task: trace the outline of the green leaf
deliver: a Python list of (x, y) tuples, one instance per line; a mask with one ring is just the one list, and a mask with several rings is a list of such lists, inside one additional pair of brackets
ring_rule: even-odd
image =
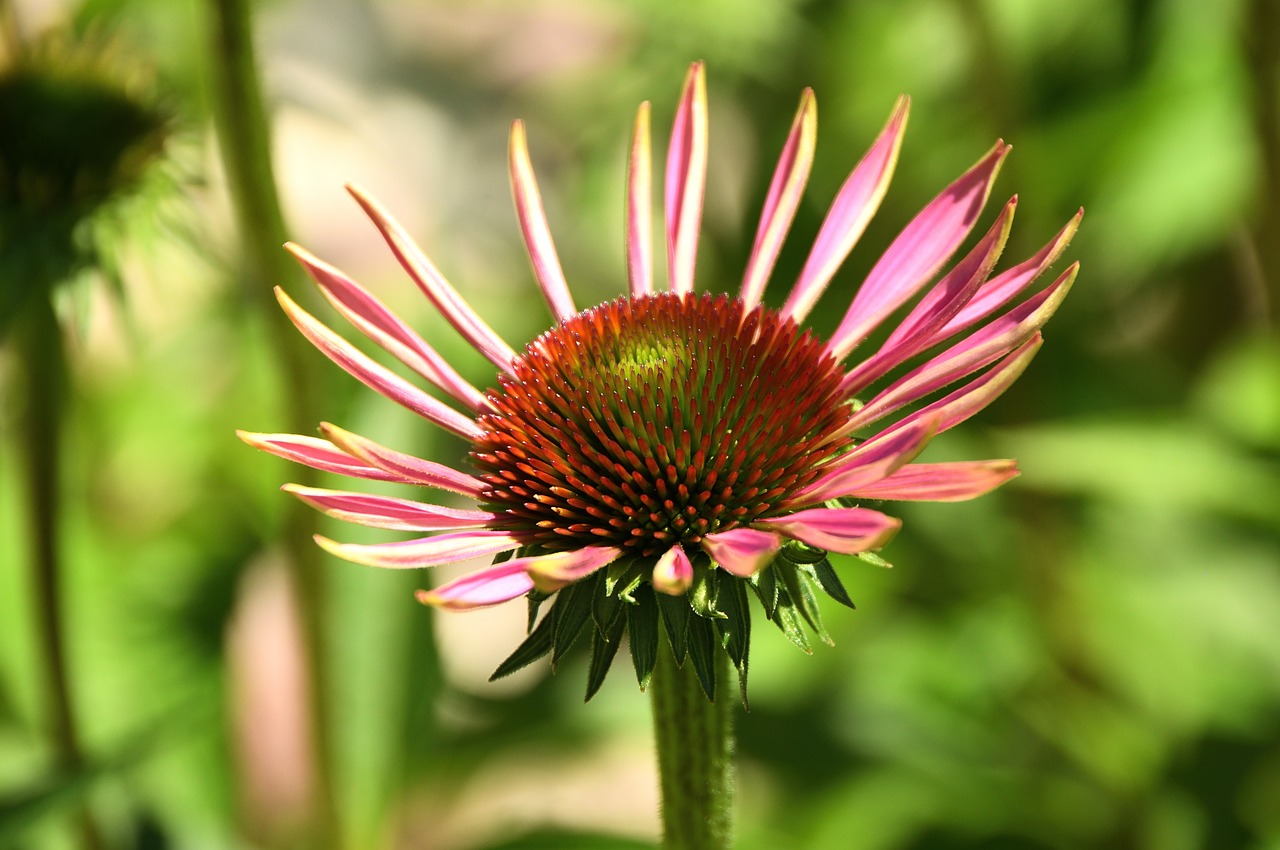
[(618, 596), (608, 594), (604, 592), (602, 586), (597, 588), (597, 592), (593, 594), (592, 616), (596, 631), (600, 633), (606, 633), (621, 613), (623, 602)]
[(803, 627), (803, 620), (783, 583), (779, 582), (777, 586), (778, 594), (778, 602), (773, 621), (784, 635), (807, 654), (813, 654)]
[(875, 552), (861, 552), (856, 555), (859, 559), (872, 565), (883, 568), (892, 568), (892, 564)]
[(532, 589), (526, 596), (527, 602), (527, 617), (526, 634), (531, 633), (537, 620), (538, 614), (543, 603), (553, 595), (545, 593), (536, 589)]
[(709, 701), (715, 701), (716, 671), (715, 653), (721, 650), (715, 635), (715, 624), (712, 619), (696, 616), (691, 618), (689, 626), (689, 658), (703, 690)]
[(553, 650), (551, 663), (553, 671), (559, 661), (575, 642), (592, 613), (593, 601), (598, 580), (594, 577), (567, 586), (558, 591), (557, 599), (551, 612), (555, 621), (553, 629)]
[(635, 590), (636, 603), (627, 606), (627, 621), (631, 646), (631, 652), (638, 683), (642, 689), (647, 688), (657, 658), (659, 633), (657, 600), (651, 586), (644, 585)]
[(789, 562), (774, 565), (787, 592), (799, 613), (824, 642), (834, 645), (823, 625), (816, 595), (813, 590), (809, 574)]
[(598, 593), (596, 599), (612, 599), (615, 603), (611, 609), (612, 613), (608, 622), (597, 620), (597, 629), (593, 632), (591, 658), (588, 673), (585, 701), (590, 701), (601, 686), (610, 668), (620, 644), (628, 620), (623, 616), (622, 605), (617, 603), (617, 598)]
[(604, 594), (618, 596), (631, 601), (634, 590), (652, 570), (655, 559), (648, 559), (625, 556), (609, 564), (605, 571), (604, 586)]
[(726, 617), (715, 621), (720, 631), (724, 647), (738, 672), (741, 697), (745, 708), (747, 704), (747, 675), (751, 625), (749, 603), (745, 581), (735, 580), (727, 583), (727, 589), (722, 590), (722, 601)]
[(713, 618), (724, 617), (718, 607), (718, 598), (721, 572), (714, 564), (708, 564), (695, 566), (693, 582), (688, 595), (693, 611), (703, 617)]
[(813, 574), (822, 589), (833, 599), (839, 603), (851, 609), (857, 609), (847, 593), (839, 577), (828, 558), (824, 557), (812, 565)]
[[(751, 585), (760, 599), (767, 618), (771, 620), (775, 619), (775, 613), (779, 598), (779, 594), (776, 573), (771, 565), (753, 576), (751, 580)], [(773, 563), (777, 564), (777, 558)]]
[(689, 622), (692, 615), (692, 611), (687, 595), (673, 596), (662, 593), (654, 593), (673, 651), (676, 664), (682, 667), (688, 651), (688, 642)]
[(489, 678), (491, 682), (520, 670), (549, 653), (552, 648), (553, 624), (552, 612), (548, 612), (547, 616), (543, 617), (536, 627), (506, 660), (502, 662)]

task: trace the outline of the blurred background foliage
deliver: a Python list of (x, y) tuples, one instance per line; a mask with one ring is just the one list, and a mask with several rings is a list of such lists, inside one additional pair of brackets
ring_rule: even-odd
[[(815, 317), (829, 332), (864, 272), (908, 217), (1002, 136), (1015, 145), (991, 205), (1021, 193), (1008, 261), (1029, 257), (1083, 204), (1085, 224), (1066, 255), (1084, 269), (1031, 371), (978, 421), (937, 443), (929, 458), (1018, 456), (1024, 477), (975, 504), (903, 506), (906, 529), (885, 553), (897, 569), (838, 563), (860, 610), (827, 617), (836, 645), (805, 657), (772, 630), (757, 629), (751, 712), (740, 717), (742, 848), (1280, 849), (1280, 14), (1274, 0), (626, 0), (274, 0), (251, 5), (287, 235), (356, 276), (420, 329), (478, 386), (492, 384), (491, 370), (434, 316), (341, 189), (349, 180), (381, 197), (496, 330), (513, 342), (529, 341), (549, 323), (524, 258), (506, 185), (506, 126), (524, 117), (551, 224), (580, 306), (625, 291), (621, 233), (624, 149), (635, 104), (652, 98), (661, 139), (689, 60), (709, 62), (712, 164), (699, 274), (704, 289), (735, 288), (773, 165), (802, 86), (817, 90), (820, 128), (815, 172), (769, 297), (780, 301), (840, 183), (903, 92), (913, 95), (913, 113), (897, 176), (881, 211)], [(110, 44), (99, 73), (137, 82), (165, 115), (162, 172), (95, 237), (52, 297), (61, 320), (69, 380), (60, 477), (67, 657), (85, 757), (70, 770), (53, 759), (31, 600), (19, 416), (27, 395), (11, 346), (0, 350), (0, 848), (86, 847), (75, 813), (90, 813), (102, 848), (625, 848), (653, 846), (656, 798), (645, 697), (619, 673), (584, 707), (580, 657), (554, 678), (541, 666), (491, 686), (484, 679), (522, 633), (524, 606), (440, 617), (413, 603), (411, 591), (440, 575), (400, 575), (329, 561), (319, 564), (324, 713), (308, 705), (307, 630), (293, 600), (283, 536), (291, 501), (276, 488), (300, 472), (240, 445), (232, 429), (289, 430), (301, 384), (286, 375), (237, 225), (217, 143), (215, 4), (189, 0), (1, 1), (4, 74), (47, 37)], [(460, 461), (467, 448), (364, 389), (311, 353), (305, 376), (314, 416), (446, 462)], [(33, 286), (12, 231), (0, 245), (4, 292)], [(64, 132), (109, 145), (111, 124), (97, 118)], [(308, 287), (290, 270), (281, 282), (299, 297)], [(30, 129), (6, 118), (0, 141)], [(309, 746), (316, 723), (326, 744), (322, 758)]]

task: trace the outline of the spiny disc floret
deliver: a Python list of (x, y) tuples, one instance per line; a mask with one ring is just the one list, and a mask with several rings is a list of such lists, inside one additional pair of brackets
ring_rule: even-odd
[(795, 510), (795, 494), (818, 475), (817, 465), (840, 449), (839, 427), (848, 414), (838, 391), (842, 373), (822, 342), (775, 312), (720, 296), (669, 293), (634, 299), (623, 298), (582, 312), (536, 339), (488, 397), (494, 410), (478, 419), (485, 431), (471, 453), (487, 486), (486, 507), (502, 514), (501, 525), (547, 550), (566, 550), (592, 545), (618, 546), (636, 555), (654, 556), (677, 544), (696, 544), (703, 536)]

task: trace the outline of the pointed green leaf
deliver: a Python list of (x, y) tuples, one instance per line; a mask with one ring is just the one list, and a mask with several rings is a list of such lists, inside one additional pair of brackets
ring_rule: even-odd
[(839, 603), (851, 609), (857, 609), (847, 593), (839, 577), (828, 558), (824, 558), (811, 565), (815, 578), (823, 590), (833, 599)]
[[(615, 604), (612, 609), (611, 619), (602, 625), (597, 621), (599, 627), (593, 632), (591, 658), (589, 667), (585, 701), (590, 701), (601, 686), (610, 668), (620, 644), (627, 622), (620, 604)], [(616, 597), (607, 597), (601, 592), (596, 598), (608, 598), (616, 601)]]
[(797, 611), (823, 641), (831, 645), (833, 643), (823, 626), (816, 596), (813, 590), (810, 576), (799, 568), (790, 563), (775, 564), (776, 571)]
[(688, 594), (693, 611), (703, 617), (715, 618), (723, 616), (718, 607), (718, 599), (721, 570), (712, 564), (695, 566), (693, 582)]
[(594, 593), (597, 583), (596, 576), (565, 587), (557, 592), (557, 598), (552, 613), (556, 615), (553, 636), (553, 650), (551, 663), (554, 670), (560, 660), (577, 639), (583, 628), (591, 616)]
[(488, 679), (493, 681), (511, 674), (525, 667), (549, 653), (552, 648), (553, 618), (550, 611), (507, 659), (503, 661)]
[(533, 629), (543, 602), (550, 598), (551, 594), (544, 593), (536, 589), (532, 589), (526, 596), (527, 602), (527, 617), (526, 634), (531, 633)]
[(642, 689), (647, 688), (657, 658), (659, 633), (658, 620), (659, 615), (655, 594), (650, 585), (643, 585), (635, 591), (635, 604), (627, 605), (627, 621), (631, 647), (631, 652), (638, 683)]
[[(752, 578), (751, 585), (760, 599), (767, 618), (773, 621), (779, 597), (778, 592), (777, 575), (772, 565), (758, 573)], [(777, 564), (777, 558), (773, 563)]]
[(796, 608), (796, 604), (791, 598), (784, 584), (780, 581), (777, 586), (778, 594), (778, 602), (773, 621), (788, 639), (808, 654), (813, 654), (803, 627), (803, 620)]
[(721, 590), (721, 601), (727, 617), (714, 621), (721, 632), (722, 641), (726, 651), (738, 672), (741, 697), (745, 708), (747, 704), (747, 675), (751, 625), (749, 603), (745, 581), (735, 580), (730, 582)]
[(677, 666), (682, 666), (688, 651), (688, 640), (689, 622), (692, 615), (692, 610), (687, 596), (672, 596), (656, 592), (655, 596), (669, 638)]
[(877, 553), (868, 551), (856, 554), (859, 559), (872, 565), (883, 568), (892, 568), (892, 564), (886, 560)]
[(689, 622), (689, 658), (703, 690), (709, 700), (714, 702), (716, 681), (716, 663), (715, 654), (721, 650), (716, 639), (714, 622), (710, 619), (695, 615)]

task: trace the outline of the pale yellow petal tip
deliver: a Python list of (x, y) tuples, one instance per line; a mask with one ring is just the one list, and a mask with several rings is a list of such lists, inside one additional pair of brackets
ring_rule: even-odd
[(426, 606), (436, 608), (442, 607), (444, 601), (435, 592), (419, 589), (415, 591), (415, 599), (420, 603)]

